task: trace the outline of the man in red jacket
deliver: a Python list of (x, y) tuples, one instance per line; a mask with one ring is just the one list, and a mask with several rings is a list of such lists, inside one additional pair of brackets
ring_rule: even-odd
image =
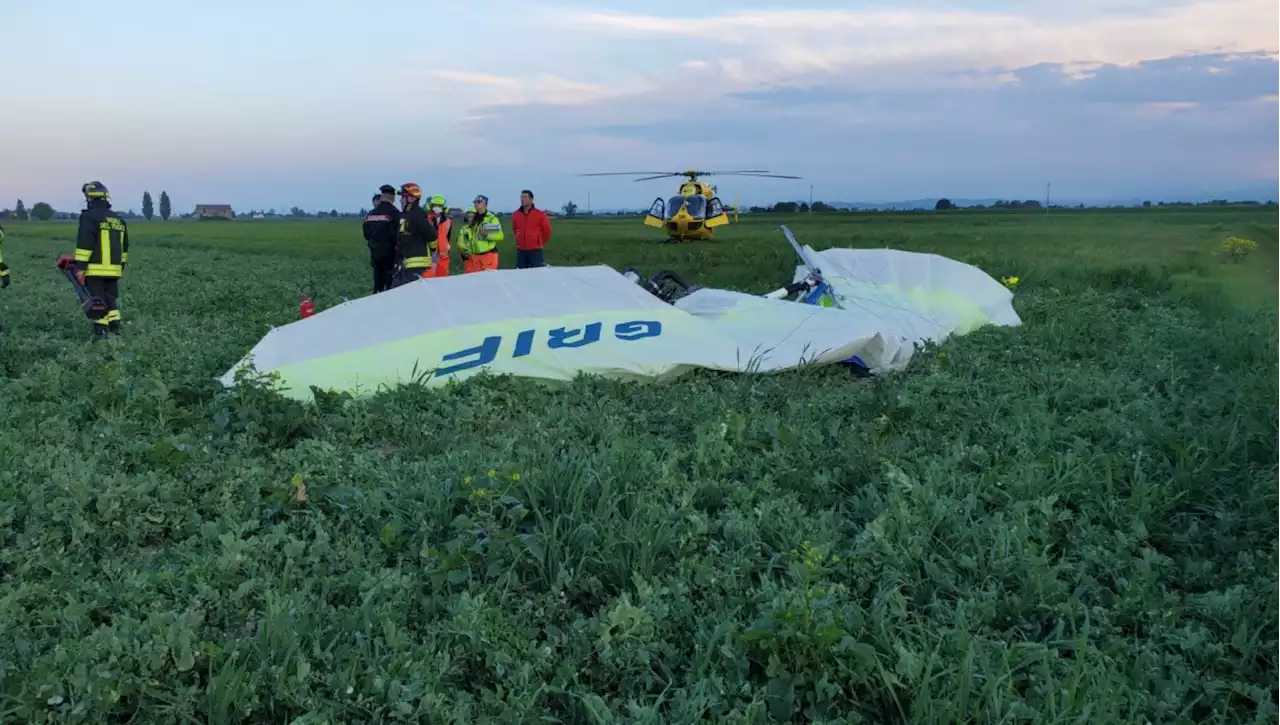
[(551, 228), (548, 218), (544, 212), (534, 206), (534, 194), (528, 189), (521, 191), (521, 207), (512, 213), (512, 226), (516, 241), (517, 258), (516, 267), (522, 269), (544, 266), (543, 247), (551, 237)]

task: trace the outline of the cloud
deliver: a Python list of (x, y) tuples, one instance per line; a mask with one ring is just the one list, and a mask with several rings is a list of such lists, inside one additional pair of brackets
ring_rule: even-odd
[[(602, 38), (624, 51), (630, 42), (670, 57), (666, 72), (591, 84), (589, 92), (560, 96), (560, 103), (528, 100), (530, 92), (479, 102), (458, 129), (476, 138), (536, 137), (545, 153), (530, 152), (533, 159), (573, 158), (575, 141), (588, 135), (628, 141), (631, 154), (616, 162), (661, 161), (683, 167), (692, 159), (849, 169), (908, 163), (1017, 168), (1045, 164), (1067, 168), (1074, 150), (1107, 168), (1128, 151), (1168, 168), (1156, 148), (1163, 144), (1195, 141), (1202, 149), (1221, 151), (1223, 159), (1205, 165), (1243, 167), (1246, 147), (1255, 154), (1276, 147), (1275, 108), (1251, 100), (1276, 91), (1276, 5), (1273, 0), (1193, 0), (1176, 3), (1104, 3), (1066, 20), (1047, 16), (1048, 4), (1029, 3), (1021, 12), (901, 10), (766, 10), (733, 12), (697, 19), (616, 12), (562, 10), (543, 17), (547, 26)], [(1243, 137), (1206, 140), (1208, 130), (1228, 127)], [(1234, 121), (1220, 118), (1229, 103), (1241, 104)], [(679, 55), (696, 47), (698, 56)]]
[[(1115, 13), (1065, 23), (1025, 14), (964, 11), (892, 10), (789, 10), (734, 12), (690, 22), (685, 18), (608, 12), (563, 10), (547, 14), (540, 22), (563, 33), (575, 30), (618, 42), (675, 40), (674, 51), (687, 47), (687, 38), (697, 38), (701, 57), (675, 57), (666, 73), (627, 76), (590, 84), (545, 77), (490, 79), (457, 90), (479, 118), (468, 124), (474, 134), (494, 130), (512, 118), (544, 123), (548, 133), (579, 128), (582, 117), (594, 117), (600, 124), (657, 122), (723, 105), (732, 94), (805, 89), (818, 94), (829, 88), (872, 91), (947, 90), (960, 86), (991, 87), (1022, 83), (1039, 68), (1051, 68), (1066, 83), (1090, 78), (1102, 69), (1191, 54), (1265, 52), (1268, 59), (1276, 57), (1274, 28), (1280, 20), (1274, 0), (1196, 0), (1137, 13)], [(540, 112), (541, 107), (575, 105), (571, 118)], [(1257, 56), (1248, 56), (1255, 64), (1233, 72), (1261, 72)], [(1203, 87), (1214, 85), (1211, 70), (1199, 76)], [(432, 71), (436, 78), (461, 79), (447, 71)], [(1111, 69), (1110, 83), (1120, 83), (1123, 75)], [(1174, 75), (1173, 67), (1157, 69)]]
[(890, 90), (866, 90), (837, 77), (824, 85), (728, 93), (728, 97), (744, 99), (777, 106), (788, 106), (855, 102), (873, 97), (904, 96), (920, 99), (942, 95), (959, 98), (977, 98), (973, 91), (985, 89), (1004, 98), (1033, 96), (1045, 102), (1097, 103), (1196, 104), (1253, 100), (1273, 93), (1280, 83), (1280, 63), (1269, 53), (1202, 54), (1158, 59), (1128, 65), (1090, 64), (1086, 73), (1079, 64), (1041, 63), (1023, 68), (986, 73), (975, 72), (939, 77), (936, 82), (919, 88), (904, 84)]
[(539, 104), (555, 106), (573, 105), (606, 99), (611, 95), (609, 89), (600, 85), (569, 80), (549, 73), (538, 73), (526, 78), (520, 78), (452, 69), (432, 69), (423, 72), (415, 71), (401, 74), (401, 79), (418, 85), (427, 95), (428, 102), (438, 102), (441, 93), (460, 94), (470, 102), (482, 106), (510, 106), (526, 104)]
[[(799, 198), (809, 180), (824, 188), (840, 187), (844, 196), (865, 199), (915, 198), (926, 194), (1035, 197), (1049, 178), (1060, 192), (1086, 198), (1131, 194), (1179, 183), (1212, 190), (1257, 181), (1274, 184), (1277, 149), (1277, 61), (1269, 55), (1211, 54), (1162, 59), (1131, 65), (1093, 65), (1087, 75), (1074, 74), (1070, 64), (1042, 64), (975, 76), (979, 82), (966, 82), (954, 72), (907, 81), (896, 87), (859, 87), (858, 79), (833, 75), (826, 85), (725, 93), (714, 100), (676, 110), (656, 96), (627, 96), (568, 109), (531, 105), (496, 113), (473, 126), (474, 133), (500, 135), (518, 121), (548, 153), (531, 157), (534, 163), (568, 159), (610, 158), (599, 170), (641, 163), (674, 168), (752, 165), (807, 177), (804, 183), (749, 182), (750, 198)], [(624, 141), (605, 156), (575, 150), (576, 140), (590, 135)]]
[(556, 19), (562, 27), (615, 35), (621, 39), (690, 38), (739, 56), (759, 83), (767, 84), (803, 72), (928, 64), (936, 68), (954, 65), (973, 69), (1028, 66), (1040, 63), (1128, 63), (1195, 52), (1252, 51), (1276, 47), (1277, 4), (1270, 0), (1196, 0), (1141, 13), (1115, 13), (1067, 22), (1024, 14), (969, 11), (899, 10), (785, 10), (738, 12), (697, 20), (618, 13), (562, 11)]

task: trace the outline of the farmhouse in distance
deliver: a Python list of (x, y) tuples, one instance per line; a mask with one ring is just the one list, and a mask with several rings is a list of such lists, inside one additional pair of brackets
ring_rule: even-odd
[(231, 205), (225, 204), (198, 204), (195, 209), (194, 215), (198, 218), (207, 218), (220, 217), (229, 219), (235, 217)]

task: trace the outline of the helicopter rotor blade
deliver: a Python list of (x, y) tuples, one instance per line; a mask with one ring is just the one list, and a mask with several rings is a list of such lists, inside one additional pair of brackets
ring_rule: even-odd
[(644, 172), (613, 172), (591, 173), (577, 174), (577, 176), (618, 176), (629, 175), (633, 176), (642, 175), (652, 175), (656, 174), (661, 175), (673, 175), (668, 172), (660, 172), (646, 171)]
[(677, 172), (604, 172), (577, 174), (577, 176), (587, 177), (604, 176), (641, 176), (634, 181), (644, 181), (682, 176), (692, 178), (716, 175), (733, 175), (755, 177), (789, 179), (802, 179), (798, 176), (773, 174), (765, 170), (704, 171), (688, 170)]
[(751, 177), (770, 178), (793, 179), (801, 179), (802, 177), (797, 176), (773, 174), (765, 172), (751, 172), (743, 171), (741, 172), (718, 172), (718, 175), (735, 175)]
[(745, 174), (763, 174), (770, 173), (766, 170), (736, 170), (734, 171), (716, 171), (696, 172), (696, 174), (700, 176), (711, 175), (722, 175)]

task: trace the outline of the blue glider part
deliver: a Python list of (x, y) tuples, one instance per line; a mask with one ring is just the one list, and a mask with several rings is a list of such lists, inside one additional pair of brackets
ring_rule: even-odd
[[(799, 303), (806, 304), (828, 307), (834, 306), (831, 288), (824, 280), (815, 285), (813, 289), (806, 293), (800, 298)], [(858, 357), (854, 355), (841, 362), (852, 364), (865, 371), (868, 369), (865, 363)]]

